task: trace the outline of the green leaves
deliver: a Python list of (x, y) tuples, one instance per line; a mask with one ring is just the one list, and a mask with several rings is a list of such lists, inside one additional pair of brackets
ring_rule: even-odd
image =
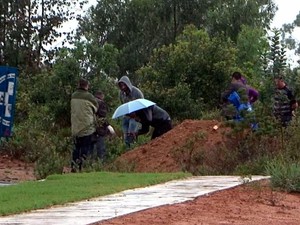
[(157, 101), (163, 103), (164, 108), (167, 108), (174, 117), (183, 118), (190, 117), (194, 118), (200, 116), (204, 105), (209, 109), (218, 106), (220, 93), (224, 90), (224, 86), (232, 69), (235, 64), (235, 53), (236, 51), (231, 42), (220, 38), (210, 38), (208, 34), (203, 30), (199, 30), (192, 26), (187, 26), (182, 35), (178, 36), (176, 43), (156, 50), (149, 64), (138, 71), (138, 75), (142, 75), (145, 85), (142, 83), (142, 89), (150, 96)]

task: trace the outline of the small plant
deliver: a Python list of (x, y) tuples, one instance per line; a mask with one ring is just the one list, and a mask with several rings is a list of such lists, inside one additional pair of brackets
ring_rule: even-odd
[(180, 162), (183, 171), (193, 172), (192, 171), (194, 166), (195, 168), (195, 164), (202, 164), (204, 159), (203, 155), (200, 151), (196, 150), (199, 149), (195, 146), (200, 143), (206, 138), (207, 134), (202, 131), (199, 132), (194, 134), (193, 135), (193, 136), (189, 138), (183, 146), (176, 148), (173, 152), (174, 158), (180, 160), (179, 164)]
[(267, 164), (266, 169), (267, 173), (271, 176), (271, 183), (272, 187), (287, 191), (288, 192), (300, 192), (300, 163), (298, 162), (291, 162), (287, 160), (282, 159), (278, 159), (272, 161)]

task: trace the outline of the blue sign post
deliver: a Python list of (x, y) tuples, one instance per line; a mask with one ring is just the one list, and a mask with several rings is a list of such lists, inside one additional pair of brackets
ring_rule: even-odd
[(13, 67), (0, 66), (0, 137), (10, 137), (12, 136), (12, 132), (14, 117), (15, 104), (16, 94), (16, 88), (18, 72), (18, 69)]

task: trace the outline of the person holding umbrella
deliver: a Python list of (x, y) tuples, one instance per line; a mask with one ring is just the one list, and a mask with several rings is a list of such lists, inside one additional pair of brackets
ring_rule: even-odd
[(169, 115), (165, 110), (158, 106), (153, 102), (149, 100), (145, 99), (137, 99), (123, 104), (118, 107), (113, 114), (112, 119), (115, 119), (124, 115), (128, 115), (132, 119), (141, 124), (141, 129), (137, 130), (134, 134), (136, 138), (136, 136), (148, 133), (150, 126), (154, 128), (151, 139), (158, 137), (172, 129), (172, 123), (171, 119)]
[[(127, 76), (122, 76), (118, 82), (118, 86), (120, 90), (119, 94), (121, 103), (123, 104), (136, 99), (144, 98), (144, 96), (141, 90), (134, 86), (132, 84), (130, 80)], [(137, 132), (138, 126), (137, 122), (133, 119), (131, 118), (127, 115), (125, 115), (122, 119), (122, 129), (124, 137), (125, 145), (130, 149), (130, 145), (134, 142), (135, 138), (135, 133)]]
[(171, 119), (169, 115), (165, 110), (160, 107), (156, 105), (154, 105), (147, 108), (136, 111), (129, 114), (131, 118), (133, 118), (142, 125), (141, 129), (138, 130), (137, 135), (142, 135), (148, 133), (149, 131), (150, 126), (154, 128), (151, 138), (152, 139), (154, 139), (162, 135), (172, 129), (172, 123)]

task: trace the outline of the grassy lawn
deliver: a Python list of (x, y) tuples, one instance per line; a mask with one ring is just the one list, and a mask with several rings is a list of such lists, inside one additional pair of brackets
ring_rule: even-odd
[(52, 175), (43, 181), (35, 181), (25, 182), (14, 185), (0, 187), (0, 214), (1, 216), (29, 211), (35, 209), (39, 209), (49, 207), (55, 205), (59, 205), (71, 202), (112, 194), (128, 189), (130, 189), (152, 185), (172, 180), (185, 178), (191, 176), (191, 174), (183, 173), (122, 173), (100, 172), (94, 172), (92, 173), (79, 173), (59, 175)]

